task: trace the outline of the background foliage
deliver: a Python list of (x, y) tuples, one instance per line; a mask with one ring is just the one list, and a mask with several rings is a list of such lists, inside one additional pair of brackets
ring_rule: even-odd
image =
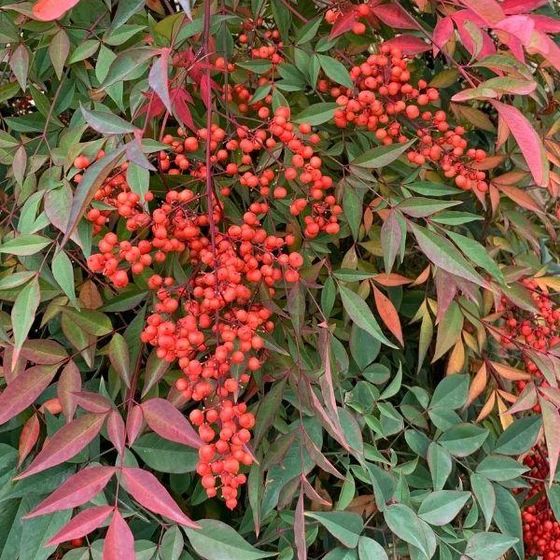
[[(550, 3), (538, 0), (371, 1), (366, 4), (279, 0), (200, 2), (156, 0), (113, 0), (15, 2), (0, 0), (1, 83), (0, 88), (0, 335), (3, 391), (0, 395), (0, 559), (193, 559), (324, 558), (328, 560), (439, 559), (560, 558), (558, 464), (560, 428), (557, 202), (560, 184), (557, 14)], [(282, 240), (271, 266), (284, 271), (271, 283), (246, 280), (251, 304), (269, 310), (273, 326), (256, 328), (264, 344), (241, 353), (231, 397), (247, 405), (252, 439), (243, 450), (238, 503), (206, 496), (197, 467), (203, 437), (193, 411), (223, 405), (216, 380), (201, 402), (185, 380), (186, 367), (146, 330), (146, 321), (165, 300), (151, 279), (155, 273), (187, 288), (175, 297), (188, 299), (202, 273), (190, 241), (159, 261), (155, 255), (135, 271), (125, 251), (112, 272), (99, 255), (110, 231), (122, 242), (156, 238), (157, 210), (170, 190), (193, 192), (198, 233), (212, 245), (233, 225), (249, 224), (255, 203), (268, 203), (259, 218), (266, 233)], [(228, 169), (203, 136), (212, 122), (225, 132), (225, 141), (265, 136), (287, 120), (304, 139), (302, 145), (257, 143), (245, 152), (241, 143), (225, 147)], [(327, 177), (315, 195), (294, 160), (305, 144), (311, 151), (303, 171)], [(400, 76), (421, 92), (378, 89)], [(136, 195), (132, 202), (99, 194), (108, 185)], [(373, 99), (357, 93), (372, 90), (381, 108), (372, 122)], [(378, 63), (380, 83), (370, 87), (365, 79)], [(212, 331), (199, 358), (216, 346)], [(198, 143), (181, 156), (186, 136)], [(391, 74), (404, 55), (407, 69)], [(447, 122), (458, 139), (446, 141)], [(126, 226), (131, 216), (139, 220), (137, 229)], [(396, 59), (382, 67), (381, 54)]]

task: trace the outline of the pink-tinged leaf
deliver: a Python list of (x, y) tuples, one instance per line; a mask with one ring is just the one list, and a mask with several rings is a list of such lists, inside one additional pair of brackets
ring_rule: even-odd
[(531, 54), (540, 54), (550, 64), (556, 69), (560, 71), (560, 47), (547, 35), (539, 31), (535, 31), (532, 36), (530, 42), (526, 45), (527, 51)]
[(144, 420), (143, 415), (142, 409), (140, 405), (135, 405), (130, 411), (127, 417), (126, 422), (126, 430), (128, 443), (131, 447), (137, 438), (139, 434), (142, 429)]
[(73, 360), (70, 360), (63, 369), (57, 384), (57, 395), (61, 404), (63, 413), (67, 422), (71, 421), (75, 413), (77, 407), (77, 403), (73, 393), (79, 392), (81, 387), (81, 376), (78, 368)]
[(42, 365), (32, 367), (17, 376), (6, 388), (0, 396), (0, 425), (5, 423), (24, 410), (34, 402), (48, 386), (55, 375), (57, 370), (57, 366), (50, 366)]
[(112, 403), (105, 397), (99, 394), (92, 392), (83, 391), (73, 393), (74, 400), (80, 407), (89, 412), (96, 414), (101, 414), (108, 413), (112, 408)]
[(45, 444), (43, 448), (28, 468), (20, 475), (15, 479), (21, 479), (43, 471), (66, 461), (72, 458), (76, 455), (83, 449), (98, 435), (107, 415), (86, 414), (67, 424), (55, 433)]
[(534, 29), (534, 22), (528, 16), (520, 15), (516, 15), (514, 16), (509, 16), (495, 26), (497, 30), (505, 31), (518, 38), (522, 43), (527, 44), (530, 42)]
[(400, 29), (418, 29), (419, 25), (411, 15), (398, 4), (386, 4), (379, 6), (375, 6), (374, 15), (382, 21), (382, 22), (390, 27)]
[(161, 54), (153, 64), (150, 70), (148, 78), (148, 82), (153, 91), (157, 93), (157, 94), (169, 113), (172, 113), (171, 100), (169, 90), (168, 69), (169, 55), (171, 51), (169, 48), (161, 48)]
[(499, 3), (494, 0), (461, 0), (462, 4), (464, 5), (472, 11), (488, 25), (492, 26), (498, 23), (504, 19), (506, 15)]
[(39, 365), (47, 365), (59, 364), (67, 358), (67, 352), (60, 344), (52, 340), (36, 339), (28, 339), (23, 345), (20, 354), (25, 359)]
[(52, 21), (61, 18), (65, 13), (78, 4), (79, 0), (39, 0), (33, 5), (32, 12), (34, 18), (40, 21)]
[(537, 132), (525, 116), (516, 107), (492, 100), (492, 104), (498, 112), (499, 116), (503, 118), (515, 139), (525, 159), (529, 169), (537, 185), (546, 187), (548, 183), (549, 170), (548, 163), (542, 142)]
[(374, 294), (374, 298), (377, 310), (383, 322), (390, 331), (397, 339), (401, 345), (404, 345), (402, 329), (398, 313), (394, 305), (388, 297), (387, 297), (372, 283)]
[(37, 442), (40, 431), (40, 423), (37, 414), (33, 414), (26, 422), (23, 427), (19, 438), (18, 455), (18, 468), (33, 449)]
[(103, 550), (102, 560), (135, 560), (136, 557), (134, 549), (134, 537), (129, 527), (118, 510), (114, 510), (112, 520), (106, 535)]
[(90, 508), (80, 512), (70, 521), (65, 525), (48, 541), (47, 546), (56, 546), (64, 542), (83, 537), (102, 526), (105, 521), (114, 509), (114, 506), (104, 505)]
[(442, 49), (446, 45), (451, 38), (454, 32), (454, 27), (453, 20), (448, 16), (447, 16), (438, 20), (434, 29), (432, 37), (432, 41), (437, 49), (433, 50)]
[(165, 439), (191, 447), (198, 448), (203, 444), (200, 438), (186, 418), (167, 400), (160, 398), (154, 398), (145, 402), (141, 405), (144, 418), (151, 429)]
[(509, 410), (506, 412), (511, 415), (530, 410), (537, 404), (537, 394), (535, 386), (532, 382), (526, 385), (522, 392), (518, 396), (516, 401)]
[(126, 438), (125, 424), (120, 414), (117, 410), (112, 410), (108, 417), (107, 428), (108, 437), (118, 451), (121, 456), (124, 451)]
[(548, 0), (504, 0), (502, 3), (502, 7), (505, 13), (509, 15), (520, 14), (525, 14), (538, 8), (548, 4)]
[(192, 528), (198, 528), (199, 526), (184, 514), (163, 485), (159, 481), (153, 474), (140, 468), (127, 467), (123, 467), (122, 472), (122, 484), (126, 491), (142, 506), (153, 513), (159, 514), (184, 526)]
[(93, 466), (79, 471), (70, 477), (51, 494), (36, 506), (30, 513), (25, 516), (26, 519), (48, 514), (67, 509), (71, 509), (83, 505), (92, 499), (103, 490), (115, 472), (115, 468), (106, 466)]
[(331, 29), (329, 37), (333, 39), (351, 30), (357, 21), (357, 14), (354, 8), (352, 6), (349, 10), (339, 16), (334, 24)]
[(556, 33), (560, 33), (560, 19), (537, 14), (529, 16), (535, 25), (535, 29), (541, 32), (554, 34)]
[(422, 39), (412, 35), (404, 34), (385, 41), (385, 44), (393, 48), (397, 48), (401, 50), (404, 55), (413, 56), (430, 50), (431, 46)]
[(560, 416), (556, 407), (547, 400), (540, 398), (539, 400), (542, 411), (544, 432), (548, 454), (550, 478), (550, 485), (553, 482), (560, 454)]
[(164, 360), (159, 359), (155, 350), (148, 356), (144, 372), (144, 385), (142, 391), (142, 397), (144, 397), (161, 379), (165, 374), (169, 368), (170, 364)]
[(296, 546), (297, 556), (297, 560), (307, 560), (307, 545), (305, 537), (305, 525), (304, 502), (304, 494), (301, 488), (295, 512), (294, 525), (294, 538)]
[(309, 482), (306, 477), (302, 474), (302, 487), (304, 491), (306, 496), (313, 502), (318, 503), (329, 508), (332, 507), (332, 502), (327, 500), (321, 496)]
[(520, 206), (535, 213), (543, 213), (543, 210), (537, 201), (532, 197), (530, 193), (514, 186), (508, 185), (502, 185), (496, 182), (495, 186), (509, 198), (515, 202)]
[(475, 14), (469, 10), (454, 13), (452, 17), (456, 25), (461, 40), (464, 46), (473, 57), (480, 58), (494, 54), (496, 51), (494, 43), (488, 33), (482, 29), (484, 22)]

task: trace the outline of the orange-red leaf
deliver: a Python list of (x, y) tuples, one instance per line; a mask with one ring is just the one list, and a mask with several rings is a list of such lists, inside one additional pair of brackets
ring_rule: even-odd
[(397, 311), (391, 300), (384, 295), (379, 289), (372, 284), (373, 288), (375, 304), (382, 320), (387, 327), (391, 332), (399, 341), (402, 345), (404, 344), (400, 319)]
[(77, 4), (80, 0), (38, 0), (33, 6), (32, 11), (34, 18), (40, 21), (52, 21), (61, 18), (63, 15)]
[(531, 375), (523, 371), (506, 365), (491, 361), (492, 368), (503, 378), (512, 381), (516, 381), (527, 380), (531, 379)]
[(20, 466), (32, 450), (37, 442), (40, 431), (40, 425), (37, 414), (33, 414), (26, 422), (23, 427), (19, 438), (18, 455), (18, 466)]

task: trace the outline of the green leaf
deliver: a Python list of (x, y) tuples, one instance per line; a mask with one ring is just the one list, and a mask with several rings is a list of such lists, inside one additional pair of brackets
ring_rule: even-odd
[(460, 491), (442, 490), (428, 494), (419, 507), (418, 514), (421, 519), (432, 525), (439, 526), (443, 526), (451, 522), (458, 514), (465, 505), (471, 496), (470, 492)]
[(11, 315), (14, 343), (15, 349), (21, 349), (26, 339), (30, 329), (35, 319), (35, 315), (40, 302), (40, 290), (38, 278), (36, 277), (20, 291), (16, 299), (12, 308)]
[(495, 453), (518, 456), (528, 451), (535, 443), (540, 429), (542, 425), (542, 417), (535, 415), (525, 417), (518, 419), (505, 430), (499, 437), (496, 443)]
[(435, 534), (428, 524), (419, 518), (414, 511), (404, 504), (396, 504), (388, 506), (384, 512), (385, 520), (390, 530), (394, 533), (401, 539), (422, 551), (427, 558), (432, 558), (435, 552), (437, 544)]
[(131, 133), (135, 131), (135, 127), (120, 117), (108, 111), (90, 111), (81, 105), (81, 111), (84, 118), (90, 127), (100, 133), (109, 135)]
[(270, 61), (259, 59), (255, 60), (252, 60), (244, 62), (239, 62), (235, 65), (245, 69), (246, 69), (257, 74), (263, 74), (267, 72), (272, 68), (272, 64)]
[(130, 379), (131, 375), (130, 366), (130, 358), (128, 346), (123, 336), (118, 333), (114, 333), (108, 348), (110, 362), (113, 367), (119, 376), (123, 381), (127, 387), (130, 387)]
[(496, 508), (494, 518), (496, 524), (502, 533), (517, 538), (517, 542), (513, 547), (519, 559), (524, 560), (525, 556), (523, 539), (522, 520), (521, 513), (519, 505), (511, 491), (495, 483), (494, 485), (496, 500)]
[(23, 234), (9, 240), (0, 246), (0, 253), (5, 253), (20, 256), (29, 256), (37, 253), (51, 243), (51, 240), (37, 234)]
[(129, 184), (132, 191), (136, 194), (140, 196), (141, 201), (143, 201), (145, 195), (148, 191), (150, 186), (150, 174), (149, 170), (144, 168), (133, 162), (129, 162), (127, 170), (127, 181)]
[(491, 483), (487, 478), (479, 474), (472, 473), (470, 477), (471, 487), (476, 499), (482, 510), (486, 524), (486, 531), (489, 528), (495, 511), (496, 503), (496, 498), (493, 485)]
[(483, 475), (493, 481), (502, 482), (516, 478), (526, 472), (528, 469), (516, 460), (509, 457), (496, 455), (489, 455), (483, 459), (476, 468), (476, 472)]
[(445, 432), (439, 440), (439, 443), (445, 447), (453, 456), (460, 457), (465, 457), (473, 453), (480, 448), (489, 435), (488, 430), (477, 425), (464, 423), (455, 425)]
[[(319, 16), (304, 24), (301, 28), (298, 29), (295, 37), (296, 41), (295, 45), (301, 45), (306, 43), (313, 39), (316, 35), (319, 28), (322, 22), (323, 17)], [(285, 12), (286, 10), (285, 6), (281, 4), (280, 10)], [(277, 19), (276, 14), (275, 17)]]
[(149, 433), (140, 437), (134, 444), (132, 448), (147, 466), (159, 472), (181, 474), (195, 471), (196, 465), (198, 461), (198, 453), (193, 449), (180, 444), (168, 441), (163, 439), (155, 433)]
[(51, 40), (49, 44), (48, 51), (53, 67), (58, 78), (61, 79), (64, 71), (64, 64), (69, 54), (70, 48), (70, 41), (67, 34), (63, 28), (61, 27)]
[(67, 308), (62, 312), (69, 317), (73, 322), (87, 333), (97, 336), (102, 336), (108, 334), (113, 330), (111, 322), (108, 316), (98, 311), (84, 309), (79, 311), (78, 311)]
[(162, 560), (179, 560), (184, 547), (184, 540), (180, 529), (176, 526), (175, 526), (168, 529), (163, 536), (158, 552), (159, 558)]
[(332, 102), (318, 103), (308, 107), (296, 115), (292, 120), (296, 123), (308, 123), (313, 126), (319, 125), (331, 120), (338, 107), (336, 103)]
[(413, 198), (408, 198), (401, 202), (397, 207), (400, 211), (409, 216), (418, 218), (430, 216), (442, 210), (458, 205), (462, 204), (462, 201), (445, 201), (437, 200), (421, 197), (411, 197)]
[(519, 540), (499, 533), (489, 532), (483, 532), (481, 533), (476, 533), (469, 538), (465, 553), (471, 560), (498, 560), (510, 548)]
[(452, 231), (446, 231), (446, 233), (459, 248), (469, 259), (492, 275), (497, 280), (501, 283), (505, 283), (502, 271), (499, 268), (495, 260), (489, 256), (487, 250), (478, 242), (468, 237), (464, 236)]
[(66, 62), (68, 65), (76, 63), (86, 59), (94, 55), (97, 51), (99, 47), (100, 43), (98, 40), (89, 39), (80, 43), (76, 49), (72, 53)]
[(441, 490), (444, 486), (452, 470), (453, 461), (449, 452), (442, 446), (435, 442), (431, 442), (428, 448), (427, 455), (427, 460), (432, 479), (434, 490)]
[(202, 527), (199, 529), (184, 528), (186, 535), (195, 551), (206, 560), (256, 560), (262, 558), (273, 556), (273, 553), (264, 552), (257, 549), (251, 545), (244, 539), (230, 526), (220, 521), (207, 519), (196, 521)]
[(355, 548), (358, 544), (359, 536), (363, 529), (363, 522), (360, 515), (351, 512), (333, 511), (327, 512), (306, 512), (305, 515), (319, 522), (336, 538), (343, 544), (349, 548)]
[(342, 63), (335, 59), (325, 55), (319, 54), (317, 55), (321, 67), (329, 79), (330, 79), (336, 83), (343, 85), (349, 88), (353, 88), (354, 84), (346, 68)]
[(435, 390), (430, 403), (430, 407), (441, 407), (456, 410), (465, 404), (468, 394), (470, 378), (468, 375), (455, 374), (444, 378), (437, 386)]
[(359, 560), (389, 560), (388, 555), (380, 544), (376, 541), (368, 537), (363, 536), (359, 538), (358, 548)]
[(411, 222), (410, 226), (422, 251), (431, 262), (440, 268), (448, 272), (456, 275), (466, 280), (473, 282), (482, 286), (488, 285), (484, 280), (453, 245), (443, 237)]
[(371, 149), (363, 153), (351, 161), (351, 165), (362, 168), (371, 169), (376, 169), (384, 167), (390, 164), (399, 158), (414, 143), (414, 139), (404, 144), (393, 144), (386, 146), (379, 146)]
[(65, 294), (70, 300), (72, 302), (76, 301), (73, 267), (69, 257), (63, 250), (59, 250), (53, 258), (51, 267), (54, 278), (62, 289)]
[(37, 274), (32, 271), (22, 271), (20, 272), (13, 273), (0, 279), (0, 290), (7, 290), (15, 288), (21, 286), (27, 282)]
[(366, 303), (359, 295), (345, 287), (340, 286), (339, 290), (344, 308), (348, 314), (350, 318), (356, 325), (387, 346), (397, 348), (385, 337), (380, 328), (378, 323), (369, 307)]
[(381, 228), (380, 239), (382, 248), (385, 268), (385, 273), (390, 273), (395, 261), (397, 255), (401, 249), (401, 247), (406, 238), (406, 223), (402, 215), (397, 210), (391, 209)]

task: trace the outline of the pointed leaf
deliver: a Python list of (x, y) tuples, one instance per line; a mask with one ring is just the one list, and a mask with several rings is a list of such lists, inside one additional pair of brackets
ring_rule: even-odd
[(122, 483), (127, 492), (142, 506), (152, 512), (168, 518), (186, 527), (195, 528), (200, 527), (188, 518), (180, 509), (166, 489), (157, 479), (154, 475), (149, 472), (139, 468), (131, 467), (124, 467), (122, 470)]
[[(38, 278), (36, 277), (20, 291), (16, 299), (11, 312), (11, 318), (14, 342), (14, 360), (17, 356), (25, 341), (35, 319), (35, 315), (40, 303), (40, 290)], [(0, 418), (3, 416), (0, 411)]]
[(381, 291), (372, 284), (374, 294), (374, 298), (378, 312), (381, 318), (386, 326), (402, 345), (404, 344), (402, 329), (398, 313), (394, 305), (389, 298), (384, 295)]
[(144, 402), (141, 406), (144, 418), (151, 429), (165, 439), (185, 445), (197, 448), (203, 444), (200, 438), (188, 421), (169, 401), (159, 398), (155, 398)]
[(86, 414), (66, 425), (56, 432), (46, 443), (41, 451), (36, 457), (29, 467), (20, 475), (15, 479), (21, 479), (43, 471), (54, 466), (64, 462), (72, 458), (88, 445), (97, 435), (100, 431), (107, 415)]
[(128, 346), (123, 336), (117, 333), (116, 332), (113, 336), (109, 345), (109, 358), (113, 367), (128, 388), (130, 386), (130, 358)]
[(82, 505), (88, 502), (103, 490), (115, 472), (115, 468), (106, 466), (92, 466), (79, 471), (68, 479), (51, 494), (36, 506), (25, 518), (31, 518), (52, 513), (58, 511), (66, 509), (71, 509)]
[(75, 539), (83, 537), (102, 526), (105, 521), (114, 509), (114, 506), (105, 505), (89, 508), (80, 512), (68, 523), (49, 540), (48, 545), (53, 546)]
[(38, 0), (33, 6), (33, 17), (40, 21), (52, 21), (60, 18), (69, 10), (77, 4), (80, 0)]
[(136, 556), (134, 548), (134, 537), (129, 527), (122, 517), (118, 509), (114, 509), (112, 520), (106, 535), (103, 550), (102, 560), (135, 560)]

